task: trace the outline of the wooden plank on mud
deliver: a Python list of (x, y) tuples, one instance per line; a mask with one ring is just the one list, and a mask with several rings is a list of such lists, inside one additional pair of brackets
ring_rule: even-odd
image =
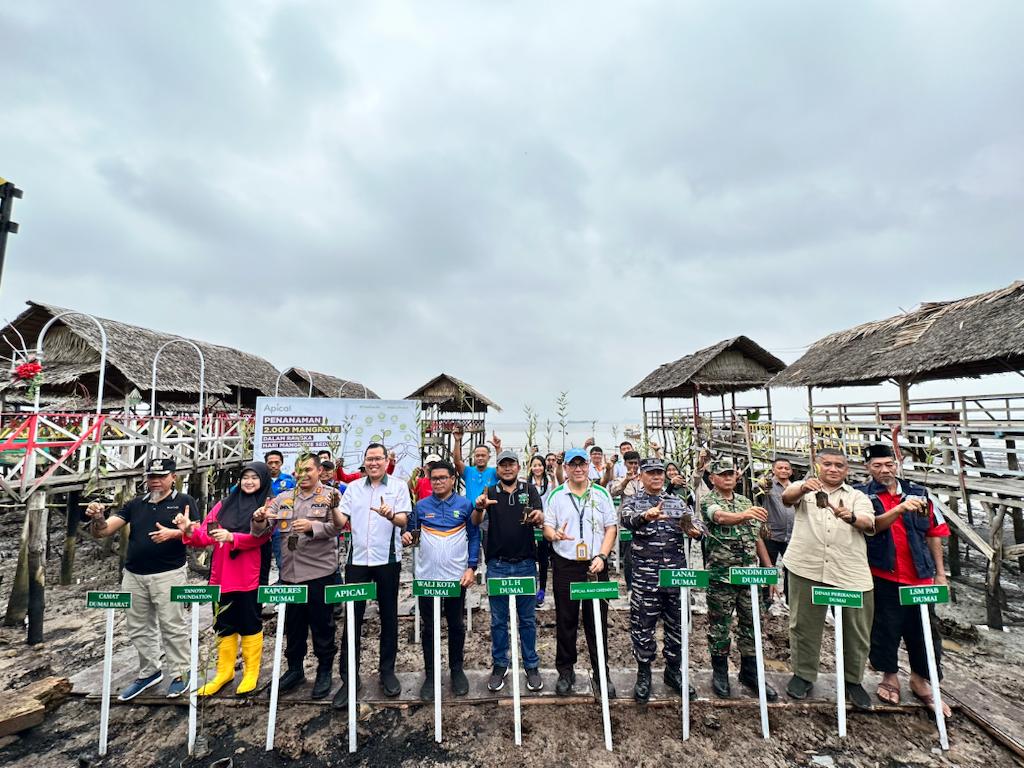
[(948, 698), (951, 707), (955, 705), (979, 726), (1020, 758), (1024, 759), (1024, 732), (1021, 727), (1021, 707), (995, 692), (972, 680), (959, 679), (949, 692), (943, 684), (944, 698)]
[(14, 734), (43, 723), (47, 711), (56, 707), (70, 693), (71, 687), (67, 678), (52, 676), (35, 682), (24, 688), (12, 691), (4, 691), (0, 701), (0, 737)]

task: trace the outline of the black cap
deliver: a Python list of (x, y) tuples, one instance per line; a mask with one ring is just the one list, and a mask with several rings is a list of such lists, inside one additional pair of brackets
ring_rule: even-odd
[(146, 466), (146, 475), (166, 475), (176, 472), (176, 463), (174, 459), (170, 458), (159, 458), (157, 459), (151, 459)]
[(664, 463), (661, 459), (655, 458), (645, 458), (640, 463), (640, 472), (656, 472), (661, 471), (662, 473), (665, 469)]
[(867, 462), (877, 458), (895, 458), (894, 452), (891, 446), (886, 444), (874, 444), (867, 447), (865, 453), (865, 461)]

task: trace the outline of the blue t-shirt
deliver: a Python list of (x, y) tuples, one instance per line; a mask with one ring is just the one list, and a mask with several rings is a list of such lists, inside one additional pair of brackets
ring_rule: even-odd
[(477, 497), (481, 495), (485, 489), (497, 485), (497, 479), (496, 469), (493, 467), (486, 467), (483, 471), (472, 465), (466, 465), (463, 471), (462, 478), (465, 485), (465, 497), (469, 500), (471, 504), (475, 504)]

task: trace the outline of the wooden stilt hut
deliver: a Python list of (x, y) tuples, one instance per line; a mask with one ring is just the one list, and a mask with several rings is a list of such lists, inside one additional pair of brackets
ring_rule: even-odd
[(312, 396), (326, 398), (381, 399), (378, 395), (361, 383), (298, 367), (293, 367), (286, 370), (284, 376), (290, 381), (304, 394), (309, 391), (310, 378), (312, 378)]
[(500, 407), (469, 384), (451, 375), (441, 373), (413, 392), (405, 398), (422, 401), (422, 444), (424, 453), (437, 453), (447, 459), (451, 459), (453, 446), (453, 431), (457, 425), (463, 430), (463, 457), (468, 457), (476, 447), (485, 444), (487, 437), (485, 420), (488, 410), (492, 408), (500, 412)]
[[(814, 343), (807, 352), (769, 383), (772, 387), (806, 387), (808, 397), (811, 451), (835, 439), (858, 444), (875, 439), (890, 439), (910, 460), (905, 470), (914, 481), (925, 483), (935, 494), (946, 493), (954, 509), (958, 501), (968, 517), (967, 524), (952, 512), (947, 518), (966, 540), (975, 544), (977, 537), (970, 528), (972, 492), (988, 515), (989, 543), (985, 546), (975, 545), (988, 557), (987, 600), (988, 622), (991, 627), (1001, 627), (999, 573), (1008, 549), (1024, 552), (1024, 541), (1004, 550), (1004, 519), (1020, 515), (1024, 500), (1024, 478), (1017, 455), (1016, 436), (1024, 432), (1024, 419), (1011, 412), (1009, 395), (1005, 414), (986, 412), (990, 423), (982, 427), (967, 424), (968, 398), (957, 398), (963, 405), (946, 413), (912, 412), (909, 390), (913, 384), (925, 381), (976, 377), (1007, 372), (1024, 373), (1024, 281), (1017, 281), (1003, 288), (953, 301), (925, 303), (905, 313), (831, 334)], [(891, 381), (899, 389), (899, 413), (891, 417), (876, 408), (878, 424), (848, 423), (840, 410), (839, 422), (814, 424), (813, 389), (875, 385)], [(996, 466), (986, 466), (985, 453), (1001, 456)], [(953, 540), (949, 561), (960, 558)], [(964, 448), (974, 452), (973, 467)]]
[[(667, 456), (692, 466), (697, 447), (717, 443), (718, 438), (728, 435), (728, 444), (713, 446), (744, 460), (750, 460), (749, 441), (735, 441), (736, 425), (771, 419), (771, 402), (766, 383), (786, 367), (784, 362), (747, 337), (737, 335), (657, 368), (625, 393), (625, 397), (641, 398), (643, 403), (645, 438), (658, 440), (664, 446)], [(736, 406), (736, 393), (764, 389), (764, 402), (755, 406)], [(720, 397), (720, 410), (700, 408), (700, 396)], [(665, 409), (665, 400), (684, 399), (691, 401), (690, 407)], [(657, 410), (647, 410), (647, 399), (657, 400)]]

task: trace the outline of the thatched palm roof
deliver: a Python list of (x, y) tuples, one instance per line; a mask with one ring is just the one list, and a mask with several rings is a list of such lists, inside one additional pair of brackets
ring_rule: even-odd
[(314, 371), (308, 371), (302, 368), (292, 367), (285, 372), (285, 377), (292, 381), (303, 395), (308, 393), (310, 377), (312, 378), (314, 396), (336, 398), (380, 399), (378, 395), (361, 383), (342, 379), (326, 374)]
[(649, 374), (640, 382), (624, 394), (627, 397), (690, 398), (699, 389), (700, 394), (719, 394), (743, 391), (764, 386), (774, 375), (786, 368), (784, 362), (745, 336), (738, 336), (717, 343), (673, 362), (663, 364)]
[(441, 373), (413, 392), (405, 399), (415, 399), (430, 404), (439, 406), (440, 410), (451, 412), (475, 412), (486, 411), (489, 407), (501, 412), (500, 407), (469, 384), (451, 375)]
[[(97, 383), (101, 344), (100, 334), (94, 323), (82, 315), (71, 314), (63, 317), (48, 331), (44, 344), (44, 391), (65, 384), (68, 392), (85, 390), (94, 397)], [(152, 362), (157, 350), (166, 342), (181, 337), (98, 317), (108, 339), (106, 378), (109, 396), (125, 394), (133, 389), (148, 393), (151, 384)], [(243, 405), (254, 406), (256, 395), (273, 395), (278, 370), (265, 359), (231, 348), (191, 339), (202, 351), (205, 359), (205, 391), (231, 405), (240, 396)], [(173, 392), (176, 400), (189, 400), (183, 396), (197, 394), (199, 387), (199, 362), (194, 350), (186, 344), (172, 344), (161, 352), (158, 374), (158, 396), (161, 400)], [(28, 308), (0, 332), (10, 341), (20, 345), (19, 332), (31, 352), (35, 349), (39, 332), (51, 318), (69, 310), (55, 305), (29, 301)], [(280, 395), (295, 396), (299, 394), (292, 382), (282, 381)]]
[(909, 383), (930, 380), (969, 377), (1019, 370), (1024, 366), (1024, 281), (1017, 281), (1004, 288), (954, 301), (926, 303), (909, 312), (832, 334), (814, 343), (805, 354), (771, 382), (771, 386), (788, 387), (799, 386), (830, 387), (877, 384), (890, 379), (906, 379)]

